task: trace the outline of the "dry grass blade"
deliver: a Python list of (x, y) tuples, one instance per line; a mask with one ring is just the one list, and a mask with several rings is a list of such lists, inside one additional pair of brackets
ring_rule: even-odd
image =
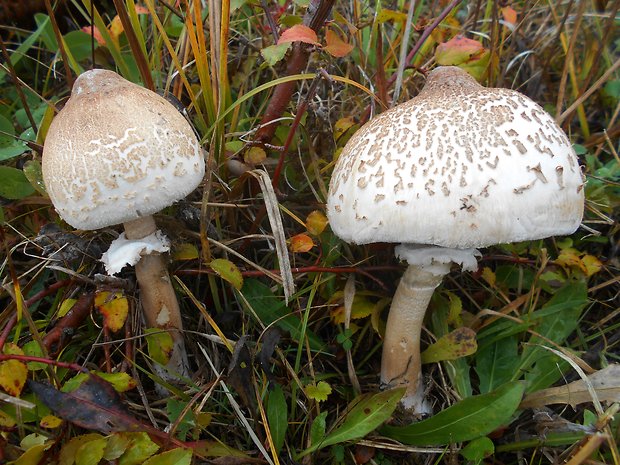
[(280, 267), (284, 293), (286, 305), (295, 292), (295, 288), (286, 241), (285, 234), (277, 198), (268, 173), (263, 170), (254, 170), (250, 172), (258, 181), (264, 196), (265, 205), (274, 238), (276, 250)]

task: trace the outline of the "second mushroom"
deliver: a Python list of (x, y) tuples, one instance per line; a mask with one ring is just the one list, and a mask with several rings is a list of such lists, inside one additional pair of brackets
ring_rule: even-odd
[(431, 413), (424, 395), (420, 356), (420, 335), (426, 309), (433, 293), (453, 264), (461, 264), (464, 270), (477, 270), (477, 248), (496, 244), (537, 239), (574, 232), (581, 222), (584, 202), (583, 179), (576, 155), (567, 137), (547, 112), (523, 94), (507, 89), (484, 87), (458, 67), (440, 67), (429, 73), (425, 86), (418, 96), (379, 115), (357, 131), (344, 148), (334, 169), (327, 202), (327, 212), (332, 229), (343, 240), (358, 244), (381, 242), (399, 243), (395, 253), (409, 265), (396, 290), (390, 310), (383, 344), (381, 383), (384, 388), (407, 386), (401, 405), (412, 414)]

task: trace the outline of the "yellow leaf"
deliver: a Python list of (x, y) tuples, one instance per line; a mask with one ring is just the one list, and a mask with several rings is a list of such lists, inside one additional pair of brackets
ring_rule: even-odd
[[(351, 318), (352, 320), (364, 318), (372, 314), (377, 304), (373, 303), (362, 296), (358, 294), (354, 295), (351, 311)], [(342, 324), (345, 320), (345, 316), (344, 305), (331, 310), (330, 314), (332, 321), (336, 324)]]
[(16, 422), (13, 417), (2, 411), (0, 411), (0, 427), (5, 428), (13, 428), (16, 424)]
[(320, 380), (318, 384), (311, 384), (307, 385), (304, 389), (308, 397), (319, 402), (327, 400), (327, 397), (331, 394), (332, 390), (331, 386), (327, 383)]
[(124, 31), (122, 23), (119, 16), (117, 14), (113, 19), (108, 28), (111, 37), (116, 43), (118, 40), (118, 38), (123, 31)]
[(306, 226), (308, 233), (317, 236), (321, 234), (327, 226), (328, 220), (326, 216), (321, 211), (315, 210), (308, 215), (306, 219)]
[(244, 160), (246, 163), (254, 165), (262, 163), (267, 158), (267, 154), (263, 148), (257, 146), (253, 146), (248, 149), (244, 154)]
[(600, 271), (602, 267), (602, 262), (592, 255), (586, 254), (581, 259), (583, 264), (585, 268), (587, 277), (589, 277), (596, 273)]
[[(27, 379), (28, 370), (25, 363), (18, 360), (9, 360), (11, 359), (0, 362), (0, 387), (10, 395), (17, 397), (20, 395)], [(17, 346), (11, 343), (6, 343), (3, 349), (3, 352), (8, 355), (23, 355), (23, 351)]]
[(104, 325), (113, 332), (120, 330), (124, 325), (128, 314), (129, 306), (127, 299), (120, 292), (112, 293), (105, 291), (103, 292), (97, 292), (95, 298), (95, 304), (102, 315), (104, 320)]
[(476, 334), (472, 329), (465, 327), (461, 327), (445, 335), (430, 346), (421, 354), (422, 363), (430, 363), (447, 360), (454, 360), (475, 353), (477, 349)]
[(494, 272), (488, 267), (484, 267), (482, 271), (482, 277), (491, 287), (495, 287), (496, 283), (496, 276)]
[(388, 21), (401, 22), (406, 22), (407, 16), (405, 13), (388, 9), (382, 8), (377, 15), (377, 21), (380, 23), (384, 23)]
[(53, 429), (58, 427), (62, 424), (63, 420), (53, 415), (45, 415), (40, 421), (39, 425), (43, 428)]
[(174, 347), (174, 343), (171, 334), (158, 328), (147, 328), (145, 331), (149, 356), (158, 363), (165, 366), (169, 361)]
[(175, 260), (193, 260), (199, 258), (199, 253), (197, 248), (194, 244), (188, 243), (182, 243), (175, 246), (171, 257)]
[(215, 259), (211, 261), (210, 266), (221, 278), (227, 281), (231, 284), (239, 291), (243, 286), (243, 277), (240, 271), (235, 264), (230, 261), (226, 259)]
[(58, 311), (58, 317), (62, 317), (66, 315), (71, 309), (77, 301), (77, 299), (68, 298), (63, 301)]

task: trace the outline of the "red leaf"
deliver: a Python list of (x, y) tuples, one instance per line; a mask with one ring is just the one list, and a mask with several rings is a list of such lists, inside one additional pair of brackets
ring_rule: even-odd
[(517, 22), (517, 12), (512, 8), (508, 6), (506, 6), (501, 9), (503, 17), (505, 22), (514, 26)]
[(278, 41), (278, 45), (289, 42), (302, 42), (314, 45), (319, 45), (318, 38), (314, 30), (307, 26), (301, 24), (297, 24), (283, 32)]
[(350, 53), (355, 46), (351, 44), (344, 41), (336, 32), (331, 30), (327, 30), (326, 35), (326, 45), (323, 49), (330, 54), (335, 57), (343, 57)]

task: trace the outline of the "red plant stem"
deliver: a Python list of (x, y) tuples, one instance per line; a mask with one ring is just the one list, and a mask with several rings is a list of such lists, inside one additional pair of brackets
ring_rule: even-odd
[(94, 293), (90, 292), (82, 295), (67, 314), (47, 333), (43, 339), (43, 343), (47, 350), (53, 353), (58, 353), (66, 344), (70, 339), (68, 335), (72, 334), (72, 330), (78, 327), (89, 315), (93, 305), (94, 297)]
[(16, 360), (24, 362), (36, 362), (59, 367), (87, 373), (90, 371), (86, 368), (81, 366), (75, 363), (63, 362), (41, 357), (23, 355), (11, 354), (0, 354), (0, 361), (12, 360)]
[[(288, 105), (297, 85), (293, 80), (276, 86), (261, 121), (260, 126), (255, 135), (255, 141), (263, 144), (270, 142), (274, 134), (278, 124), (273, 121), (281, 117)], [(304, 18), (304, 24), (317, 32), (321, 29), (327, 18), (336, 0), (312, 0)], [(299, 42), (293, 42), (292, 51), (287, 62), (287, 66), (284, 75), (288, 76), (301, 73), (307, 65), (312, 47), (307, 44)]]

